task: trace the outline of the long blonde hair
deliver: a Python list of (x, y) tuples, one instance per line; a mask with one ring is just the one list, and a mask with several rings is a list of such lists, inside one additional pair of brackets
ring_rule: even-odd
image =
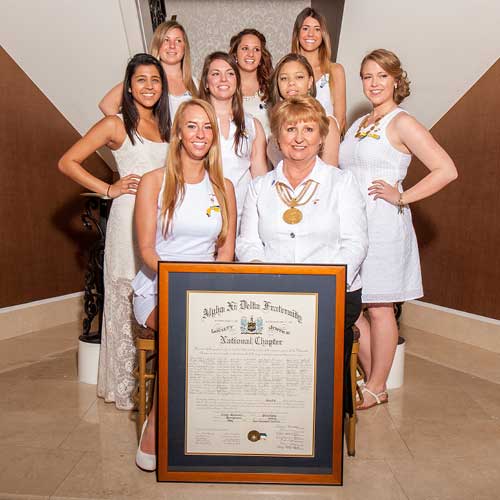
[(174, 28), (178, 28), (183, 34), (185, 45), (183, 58), (181, 62), (181, 66), (184, 85), (194, 98), (199, 94), (193, 79), (191, 64), (190, 46), (186, 31), (183, 26), (176, 21), (169, 20), (162, 23), (155, 30), (151, 41), (150, 50), (151, 55), (159, 60), (159, 51), (162, 44), (168, 31)]
[(207, 172), (213, 187), (215, 195), (219, 204), (222, 220), (222, 227), (218, 237), (217, 246), (223, 245), (227, 236), (229, 224), (226, 197), (225, 182), (223, 174), (217, 121), (215, 112), (211, 104), (203, 100), (195, 98), (181, 103), (176, 113), (172, 127), (171, 139), (167, 156), (163, 195), (162, 196), (161, 209), (162, 229), (165, 237), (170, 230), (176, 206), (183, 201), (185, 194), (185, 184), (182, 166), (181, 155), (182, 142), (180, 135), (186, 109), (191, 106), (199, 106), (205, 111), (212, 128), (213, 140), (209, 150), (204, 160), (204, 167)]

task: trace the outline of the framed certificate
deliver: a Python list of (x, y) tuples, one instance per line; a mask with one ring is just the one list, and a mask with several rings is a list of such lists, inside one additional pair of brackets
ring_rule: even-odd
[(163, 481), (342, 484), (343, 361), (343, 346), (345, 283), (345, 266), (194, 263), (159, 262), (159, 279), (158, 480)]

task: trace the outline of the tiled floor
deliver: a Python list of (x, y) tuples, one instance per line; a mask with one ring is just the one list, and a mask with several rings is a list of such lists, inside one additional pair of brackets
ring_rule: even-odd
[[(95, 387), (78, 383), (76, 373), (76, 324), (0, 341), (0, 499), (118, 499), (221, 500), (266, 498), (274, 500), (399, 499), (424, 500), (496, 500), (500, 498), (500, 386), (490, 380), (499, 381), (500, 355), (461, 345), (455, 346), (439, 337), (415, 330), (407, 332), (408, 350), (404, 388), (390, 392), (390, 404), (359, 414), (357, 453), (355, 458), (344, 458), (344, 487), (269, 486), (265, 485), (158, 484), (154, 475), (139, 471), (134, 464), (136, 441), (133, 414), (121, 411), (95, 398)], [(444, 364), (433, 363), (432, 345), (439, 351), (436, 358)], [(481, 378), (463, 373), (468, 368)]]

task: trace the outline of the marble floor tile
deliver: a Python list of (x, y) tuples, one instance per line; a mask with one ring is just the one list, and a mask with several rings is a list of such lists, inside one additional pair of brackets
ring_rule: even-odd
[(61, 444), (79, 424), (80, 420), (79, 416), (73, 411), (60, 411), (39, 410), (35, 411), (2, 411), (0, 414), (0, 446), (24, 446), (36, 448), (54, 449), (60, 446)]
[(193, 500), (197, 499), (210, 500), (251, 500), (257, 498), (280, 500), (363, 500), (369, 499), (400, 500), (408, 500), (385, 460), (353, 460), (345, 464), (344, 487), (287, 485), (225, 484), (157, 483), (155, 475), (142, 472), (135, 467), (131, 455), (121, 454), (109, 454), (105, 456), (89, 452), (76, 466), (53, 495), (50, 500), (62, 500), (66, 498), (141, 499)]
[(371, 409), (358, 412), (356, 448), (356, 458), (364, 459), (369, 458), (373, 459), (394, 458), (398, 457), (410, 459), (411, 455), (387, 411), (387, 405), (383, 405)]
[(78, 425), (68, 436), (60, 446), (63, 449), (83, 451), (92, 451), (98, 453), (106, 454), (113, 450), (134, 455), (137, 447), (136, 430), (136, 412), (124, 411), (118, 411), (114, 404), (106, 404), (102, 399), (98, 399), (81, 419)]
[[(76, 415), (83, 415), (96, 400), (96, 387), (88, 384), (81, 384), (74, 380), (63, 380), (31, 379), (20, 376), (19, 378), (8, 378), (0, 377), (0, 411), (28, 411), (32, 412), (45, 411), (57, 412), (61, 410), (67, 412), (72, 411)], [(26, 368), (15, 370), (22, 373)]]
[(0, 438), (0, 492), (0, 498), (16, 498), (14, 494), (19, 498), (46, 496), (50, 496), (75, 466), (82, 457), (82, 452), (67, 450), (47, 450), (27, 447), (9, 446)]
[(428, 500), (432, 499), (449, 500), (475, 500), (482, 497), (487, 498), (500, 498), (500, 467), (492, 461), (491, 457), (455, 458), (438, 457), (429, 454), (428, 458), (412, 460), (397, 460), (389, 459), (388, 462), (399, 483), (410, 500)]

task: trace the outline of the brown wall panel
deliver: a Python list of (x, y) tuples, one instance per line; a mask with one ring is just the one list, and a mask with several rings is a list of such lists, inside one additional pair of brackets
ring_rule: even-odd
[(338, 48), (340, 37), (341, 28), (344, 9), (344, 0), (311, 0), (311, 7), (315, 9), (325, 16), (327, 23), (330, 36), (332, 53), (332, 60), (336, 61), (338, 52)]
[[(500, 193), (500, 119), (500, 60), (498, 60), (481, 78), (443, 117), (431, 130), (432, 134), (454, 160), (459, 171), (459, 179), (433, 197), (412, 205), (413, 218), (419, 241), (425, 292), (424, 301), (493, 318), (500, 319), (500, 256)], [(413, 160), (406, 183), (410, 187), (428, 172), (418, 160)]]
[[(62, 175), (57, 168), (58, 159), (80, 136), (77, 132), (2, 48), (0, 48), (0, 110), (0, 167), (2, 182), (0, 205), (1, 232), (0, 261), (2, 276), (0, 283), (0, 307), (9, 306), (83, 290), (84, 285), (83, 272), (86, 260), (85, 250), (96, 235), (84, 230), (80, 219), (84, 199), (78, 194), (84, 190)], [(85, 165), (94, 173), (102, 178), (111, 179), (111, 171), (100, 157), (93, 155)], [(79, 96), (75, 88), (75, 100)]]

